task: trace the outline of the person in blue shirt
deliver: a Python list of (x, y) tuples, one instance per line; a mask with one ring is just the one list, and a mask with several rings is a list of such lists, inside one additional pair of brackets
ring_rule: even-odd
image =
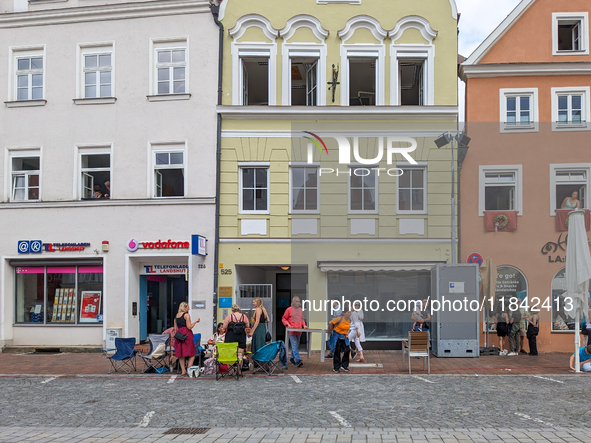
[[(591, 345), (587, 345), (589, 346), (579, 348), (579, 356), (581, 367), (581, 371), (586, 372), (591, 372)], [(575, 354), (570, 357), (570, 368), (574, 371), (576, 370), (574, 366)]]

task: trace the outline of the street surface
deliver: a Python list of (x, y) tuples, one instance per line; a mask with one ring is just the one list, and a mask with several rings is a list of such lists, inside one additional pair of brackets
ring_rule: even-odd
[[(519, 376), (395, 375), (340, 375), (259, 377), (233, 380), (192, 379), (166, 376), (113, 375), (109, 376), (0, 376), (0, 441), (102, 441), (191, 441), (231, 443), (305, 443), (366, 441), (370, 443), (404, 441), (477, 441), (488, 442), (591, 441), (590, 375)], [(210, 428), (204, 435), (164, 434), (169, 428)]]

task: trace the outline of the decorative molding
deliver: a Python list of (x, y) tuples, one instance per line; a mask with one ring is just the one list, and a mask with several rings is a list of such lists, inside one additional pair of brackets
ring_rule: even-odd
[(381, 118), (386, 119), (449, 119), (456, 121), (458, 114), (458, 106), (374, 106), (370, 107), (324, 106), (309, 107), (303, 106), (251, 106), (218, 106), (217, 111), (223, 118), (234, 119), (315, 119), (319, 120), (346, 119), (372, 120)]
[(116, 97), (98, 97), (94, 98), (81, 98), (73, 99), (73, 102), (77, 105), (93, 105), (106, 104), (113, 104), (117, 101)]
[(168, 101), (185, 100), (189, 100), (191, 97), (191, 93), (185, 93), (183, 94), (173, 94), (151, 95), (147, 95), (147, 99), (151, 102)]
[[(349, 238), (288, 238), (232, 238), (229, 237), (220, 239), (220, 243), (308, 243), (340, 243), (344, 244), (357, 243), (392, 244), (410, 244), (417, 243), (446, 244), (450, 244), (451, 239), (447, 238)], [(445, 263), (446, 259), (440, 262)]]
[(488, 52), (525, 12), (536, 0), (522, 0), (506, 18), (499, 25), (477, 48), (468, 58), (465, 63), (467, 65), (477, 65)]
[(209, 1), (201, 0), (161, 0), (154, 2), (150, 2), (114, 4), (34, 11), (28, 11), (17, 13), (0, 15), (0, 28), (10, 28), (30, 26), (38, 26), (73, 23), (151, 17), (159, 17), (169, 15), (179, 15), (201, 13), (210, 14)]
[(437, 263), (447, 263), (447, 259), (415, 260), (329, 260), (323, 260), (321, 259), (317, 261), (317, 266), (322, 272), (353, 271), (389, 271), (412, 270), (431, 270)]
[(202, 205), (207, 204), (211, 205), (215, 204), (215, 197), (201, 197), (197, 198), (163, 199), (117, 199), (111, 200), (107, 199), (93, 200), (59, 201), (48, 202), (44, 201), (30, 202), (25, 203), (21, 202), (0, 202), (0, 210), (17, 209), (67, 208), (117, 206), (149, 206), (172, 205)]
[(438, 31), (433, 30), (428, 20), (419, 16), (413, 15), (411, 16), (407, 16), (399, 20), (392, 31), (391, 30), (388, 34), (393, 43), (401, 37), (406, 29), (413, 28), (418, 29), (425, 40), (432, 44), (433, 39), (438, 35)]
[(361, 0), (316, 0), (317, 5), (337, 4), (346, 4), (359, 5), (361, 4)]
[(323, 28), (320, 21), (315, 17), (303, 14), (292, 17), (288, 20), (286, 25), (283, 29), (279, 31), (279, 36), (283, 38), (286, 41), (292, 38), (297, 29), (304, 27), (311, 29), (315, 36), (322, 42), (328, 37), (329, 31)]
[(570, 62), (566, 63), (562, 62), (560, 63), (531, 63), (509, 64), (490, 64), (474, 65), (464, 64), (460, 65), (460, 74), (463, 80), (469, 78), (496, 77), (535, 76), (568, 75), (591, 75), (591, 62)]
[(382, 27), (378, 20), (372, 17), (364, 15), (359, 15), (348, 20), (345, 26), (342, 30), (338, 31), (338, 35), (344, 43), (351, 38), (356, 30), (360, 28), (365, 28), (370, 30), (375, 38), (381, 43), (388, 36), (388, 32), (384, 29)]
[(458, 19), (458, 11), (457, 7), (456, 0), (449, 0), (451, 8), (452, 16), (453, 19), (456, 20)]
[[(394, 136), (417, 137), (439, 137), (444, 130), (444, 128), (432, 130), (420, 130), (416, 131), (408, 130), (398, 131), (394, 130), (390, 131), (377, 131), (373, 130), (361, 131), (339, 131), (340, 134), (346, 137), (381, 137)], [(297, 132), (293, 132), (289, 130), (222, 130), (222, 138), (300, 138), (301, 134)], [(315, 134), (321, 136), (330, 136), (335, 131), (315, 131)], [(397, 165), (409, 166), (410, 163), (397, 162)], [(306, 166), (310, 164), (306, 162), (303, 162), (297, 166)], [(427, 162), (416, 162), (422, 166), (426, 166)], [(319, 166), (320, 164), (313, 163), (312, 165)]]
[(40, 99), (38, 100), (28, 100), (10, 101), (6, 101), (4, 102), (8, 108), (26, 107), (45, 106), (47, 102), (48, 101), (44, 99)]
[(249, 14), (238, 19), (235, 26), (228, 31), (230, 36), (236, 41), (242, 37), (248, 28), (255, 26), (260, 28), (268, 39), (274, 42), (279, 35), (279, 30), (275, 29), (267, 18), (257, 14)]

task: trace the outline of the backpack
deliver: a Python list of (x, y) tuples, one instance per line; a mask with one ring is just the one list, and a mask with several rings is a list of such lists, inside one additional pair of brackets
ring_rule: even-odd
[[(245, 325), (242, 321), (238, 322), (233, 321), (232, 324), (232, 332), (237, 335), (241, 335), (245, 333)], [(233, 314), (232, 316), (232, 320), (234, 320)], [(242, 320), (242, 317), (239, 319)]]

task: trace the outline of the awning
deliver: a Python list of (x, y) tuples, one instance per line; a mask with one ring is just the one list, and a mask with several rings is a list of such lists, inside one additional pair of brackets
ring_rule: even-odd
[(389, 271), (427, 271), (432, 269), (437, 264), (447, 263), (447, 260), (442, 259), (440, 260), (431, 260), (427, 261), (419, 260), (382, 260), (378, 261), (340, 260), (318, 260), (317, 265), (322, 272), (366, 272)]

